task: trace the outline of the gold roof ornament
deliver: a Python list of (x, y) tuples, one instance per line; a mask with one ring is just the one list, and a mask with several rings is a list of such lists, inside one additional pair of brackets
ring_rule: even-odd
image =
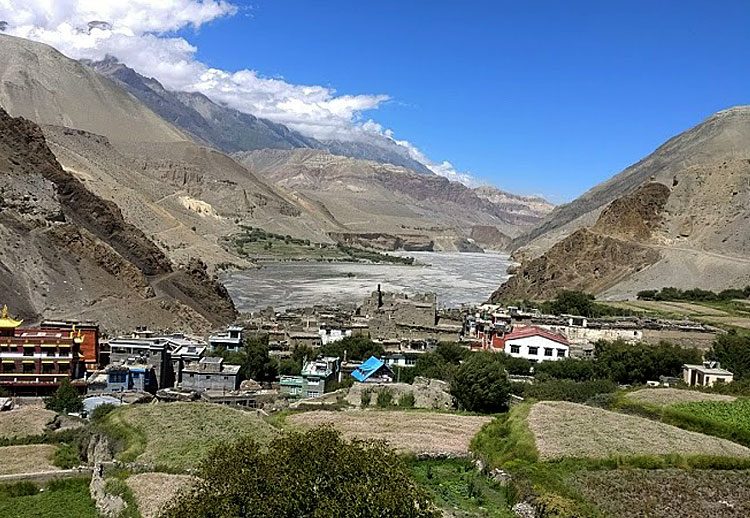
[(4, 329), (12, 328), (16, 328), (22, 324), (23, 320), (16, 320), (9, 317), (7, 305), (4, 305), (2, 311), (0, 318), (0, 328), (6, 328)]

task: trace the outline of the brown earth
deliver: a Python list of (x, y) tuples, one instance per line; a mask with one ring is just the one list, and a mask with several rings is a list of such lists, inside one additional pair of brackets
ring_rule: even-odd
[(595, 294), (606, 290), (636, 272), (658, 261), (661, 257), (659, 250), (645, 245), (662, 222), (664, 207), (671, 193), (665, 185), (649, 182), (636, 191), (610, 204), (600, 215), (595, 225), (591, 229), (581, 228), (555, 245), (542, 255), (536, 258), (523, 260), (521, 265), (514, 273), (491, 297), (491, 301), (503, 301), (526, 298), (552, 298), (559, 290), (566, 289), (580, 290)]
[(488, 225), (476, 225), (471, 228), (471, 231), (469, 237), (475, 241), (480, 246), (487, 249), (498, 250), (502, 251), (507, 249), (512, 239), (507, 235), (501, 232), (497, 227)]
[[(750, 277), (750, 106), (737, 106), (714, 114), (702, 123), (668, 141), (647, 157), (608, 180), (596, 186), (572, 202), (556, 208), (533, 230), (515, 239), (511, 245), (516, 260), (527, 261), (542, 255), (558, 243), (582, 228), (595, 226), (596, 220), (606, 221), (612, 232), (617, 225), (614, 218), (621, 218), (619, 207), (623, 200), (649, 183), (659, 183), (669, 187), (671, 193), (661, 212), (661, 220), (646, 239), (649, 224), (638, 224), (638, 216), (648, 218), (650, 207), (647, 203), (641, 207), (645, 212), (630, 210), (630, 219), (623, 221), (627, 233), (619, 236), (659, 249), (661, 256), (657, 262), (645, 268), (633, 268), (631, 273), (599, 294), (610, 300), (634, 297), (639, 290), (671, 286), (684, 289), (697, 287), (715, 290), (747, 285)], [(631, 197), (629, 203), (638, 202)]]
[[(233, 304), (222, 287), (209, 277), (199, 262), (178, 267), (139, 229), (126, 221), (117, 205), (94, 194), (79, 179), (62, 169), (47, 145), (41, 130), (36, 124), (21, 118), (12, 118), (0, 109), (0, 231), (3, 252), (0, 256), (0, 283), (14, 312), (29, 321), (44, 317), (94, 318), (116, 329), (128, 329), (137, 323), (148, 323), (158, 328), (171, 327), (177, 323), (198, 329), (232, 321), (236, 314)], [(155, 296), (155, 282), (173, 292)], [(133, 302), (140, 308), (140, 319), (132, 320)]]

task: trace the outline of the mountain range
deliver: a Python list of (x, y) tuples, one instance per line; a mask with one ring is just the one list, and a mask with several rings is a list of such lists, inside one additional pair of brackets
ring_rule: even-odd
[[(14, 244), (3, 257), (0, 280), (23, 303), (19, 314), (30, 319), (79, 315), (102, 321), (110, 330), (139, 321), (134, 308), (163, 307), (165, 311), (149, 310), (143, 322), (163, 328), (195, 318), (196, 328), (231, 320), (235, 308), (212, 276), (223, 269), (254, 266), (224, 246), (224, 239), (250, 227), (325, 243), (344, 242), (375, 246), (365, 235), (379, 232), (394, 242), (427, 249), (478, 250), (477, 242), (487, 238), (485, 246), (498, 248), (531, 227), (553, 207), (541, 199), (472, 189), (434, 174), (412, 162), (401, 146), (330, 142), (319, 142), (275, 123), (219, 105), (201, 94), (168, 91), (155, 81), (139, 75), (112, 58), (98, 63), (84, 63), (69, 59), (48, 45), (0, 34), (0, 103), (13, 140), (33, 139), (35, 151), (8, 153), (0, 171), (8, 188), (19, 180), (16, 166), (33, 169), (43, 154), (44, 169), (66, 174), (66, 185), (77, 185), (97, 217), (106, 209), (114, 216), (100, 226), (83, 225), (69, 213), (63, 221), (47, 218), (24, 225), (40, 236), (39, 246), (23, 248), (5, 207), (0, 226)], [(39, 171), (22, 194), (3, 195), (3, 200), (46, 198), (50, 214), (65, 212), (59, 185)], [(113, 239), (124, 234), (137, 237), (138, 249), (159, 258), (160, 268), (153, 269), (128, 252), (131, 247)], [(43, 290), (33, 278), (46, 279), (48, 286), (59, 285), (69, 274), (77, 291), (74, 298), (65, 290)], [(84, 237), (53, 240), (47, 236), (74, 222), (73, 233)], [(50, 257), (59, 257), (68, 270), (53, 279), (50, 272), (60, 272)], [(127, 271), (128, 290), (108, 278)], [(25, 219), (27, 208), (15, 208), (18, 218)], [(215, 321), (205, 318), (214, 312), (218, 317)], [(199, 301), (216, 310), (209, 312)]]

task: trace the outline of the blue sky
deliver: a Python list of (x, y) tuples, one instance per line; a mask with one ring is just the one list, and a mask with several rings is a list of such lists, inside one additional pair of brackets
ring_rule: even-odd
[(554, 201), (569, 200), (649, 153), (666, 139), (700, 122), (713, 112), (733, 105), (750, 103), (750, 2), (651, 2), (539, 1), (493, 2), (390, 1), (364, 2), (284, 0), (259, 0), (243, 3), (239, 14), (183, 33), (198, 48), (197, 59), (224, 69), (250, 68), (267, 77), (279, 76), (292, 83), (327, 85), (341, 94), (388, 94), (392, 100), (365, 114), (421, 148), (434, 160), (449, 160), (458, 168), (500, 187), (524, 193), (543, 193)]
[[(380, 131), (390, 131), (438, 173), (468, 172), (487, 182), (515, 192), (543, 194), (555, 202), (567, 201), (650, 153), (668, 138), (697, 124), (716, 111), (750, 101), (750, 3), (746, 0), (508, 1), (178, 0), (155, 2), (151, 0), (66, 0), (0, 0), (0, 19), (9, 22), (5, 32), (51, 44), (72, 58), (100, 59), (112, 54), (139, 72), (159, 79), (167, 88), (201, 92), (229, 106), (274, 120), (319, 138), (371, 138)], [(90, 30), (91, 20), (108, 22)]]

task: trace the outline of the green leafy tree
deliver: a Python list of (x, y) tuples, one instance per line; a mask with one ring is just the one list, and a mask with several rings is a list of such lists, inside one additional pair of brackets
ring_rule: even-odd
[(45, 407), (50, 410), (60, 413), (82, 412), (83, 408), (83, 400), (77, 390), (72, 384), (69, 379), (65, 378), (53, 395), (45, 399)]
[(250, 437), (217, 447), (199, 469), (197, 486), (194, 491), (183, 495), (165, 512), (165, 518), (215, 518), (227, 516), (261, 518), (350, 518), (373, 517), (406, 518), (437, 518), (441, 515), (432, 502), (428, 493), (411, 479), (402, 460), (382, 443), (356, 441), (347, 443), (333, 428), (326, 427), (304, 432), (292, 432), (275, 439), (266, 452)]
[(707, 355), (707, 359), (719, 361), (722, 367), (729, 370), (734, 373), (737, 379), (750, 378), (750, 337), (746, 336), (741, 336), (735, 333), (729, 333), (718, 337), (714, 343), (712, 349)]
[(700, 363), (701, 355), (697, 349), (685, 349), (669, 343), (661, 343), (657, 345), (645, 344), (630, 344), (623, 341), (606, 342), (602, 340), (596, 344), (595, 353), (595, 372), (597, 378), (608, 379), (622, 384), (643, 383), (650, 380), (658, 380), (660, 376), (677, 376), (681, 374), (683, 364), (690, 363)]
[(538, 378), (548, 377), (558, 379), (567, 379), (577, 381), (584, 381), (594, 379), (596, 375), (594, 362), (590, 360), (581, 360), (567, 357), (561, 360), (543, 362), (535, 366), (535, 372)]
[(274, 380), (278, 374), (278, 366), (276, 361), (269, 357), (268, 335), (262, 336), (249, 337), (245, 341), (245, 353), (246, 357), (244, 363), (245, 376), (260, 382), (269, 382)]
[(494, 413), (506, 410), (510, 392), (510, 387), (502, 360), (499, 354), (487, 352), (480, 352), (474, 354), (460, 366), (451, 385), (451, 392), (460, 406), (465, 410), (486, 413)]

